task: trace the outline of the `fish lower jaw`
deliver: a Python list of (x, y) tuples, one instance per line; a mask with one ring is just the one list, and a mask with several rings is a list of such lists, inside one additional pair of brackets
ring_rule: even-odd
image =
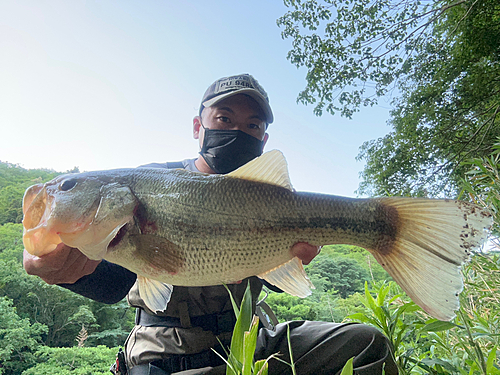
[(51, 252), (55, 250), (60, 243), (63, 242), (57, 233), (51, 232), (47, 230), (43, 227), (28, 230), (24, 229), (23, 238), (23, 243), (26, 250), (31, 254), (37, 256), (42, 256)]

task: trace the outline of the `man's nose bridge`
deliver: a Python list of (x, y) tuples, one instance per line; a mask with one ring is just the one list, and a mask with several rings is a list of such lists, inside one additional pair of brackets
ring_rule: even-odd
[(244, 132), (247, 132), (248, 130), (248, 128), (246, 124), (241, 122), (236, 122), (235, 127), (234, 125), (234, 130), (240, 130)]

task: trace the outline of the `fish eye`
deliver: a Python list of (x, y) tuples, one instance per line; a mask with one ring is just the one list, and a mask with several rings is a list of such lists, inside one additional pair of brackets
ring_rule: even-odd
[(72, 189), (77, 183), (77, 179), (70, 179), (62, 182), (59, 188), (62, 191), (68, 191)]

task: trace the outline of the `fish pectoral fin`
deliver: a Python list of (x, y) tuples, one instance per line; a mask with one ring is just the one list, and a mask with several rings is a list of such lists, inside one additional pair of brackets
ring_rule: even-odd
[(156, 312), (163, 311), (167, 308), (167, 305), (170, 300), (173, 289), (172, 285), (164, 283), (138, 275), (137, 278), (139, 289), (139, 293), (141, 297), (144, 301), (146, 305), (152, 312)]
[(289, 261), (267, 272), (257, 275), (259, 277), (263, 279), (284, 291), (292, 295), (304, 298), (311, 295), (311, 289), (316, 289), (306, 274), (303, 267), (302, 262), (299, 258), (295, 257)]
[(229, 173), (228, 176), (280, 186), (292, 191), (293, 190), (288, 171), (287, 163), (282, 153), (277, 150), (272, 150), (258, 157), (232, 172)]

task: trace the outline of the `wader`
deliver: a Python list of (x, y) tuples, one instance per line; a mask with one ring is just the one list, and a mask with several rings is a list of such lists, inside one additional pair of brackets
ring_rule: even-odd
[[(235, 318), (226, 290), (223, 286), (194, 288), (174, 287), (174, 293), (166, 311), (160, 314), (154, 314), (146, 308), (138, 293), (137, 286), (133, 287), (128, 296), (129, 302), (137, 307), (136, 324), (125, 343), (125, 354), (128, 371), (130, 375), (205, 374), (225, 374), (225, 366), (223, 361), (211, 348), (215, 349), (225, 357), (217, 338), (222, 342), (225, 347), (229, 346)], [(389, 375), (398, 374), (397, 369), (392, 359), (388, 341), (385, 336), (376, 329), (365, 325), (352, 323), (342, 324), (323, 322), (294, 321), (280, 324), (273, 329), (260, 328), (255, 358), (264, 359), (279, 352), (282, 360), (290, 362), (287, 337), (287, 324), (289, 325), (292, 349), (297, 374), (339, 374), (346, 361), (354, 357), (355, 374), (381, 374), (385, 363), (385, 374)], [(292, 374), (290, 366), (274, 359), (269, 362), (269, 374)], [(246, 280), (240, 284), (229, 286), (237, 301), (241, 301), (246, 285)], [(262, 287), (260, 280), (254, 277), (249, 279), (253, 296), (258, 295)]]

